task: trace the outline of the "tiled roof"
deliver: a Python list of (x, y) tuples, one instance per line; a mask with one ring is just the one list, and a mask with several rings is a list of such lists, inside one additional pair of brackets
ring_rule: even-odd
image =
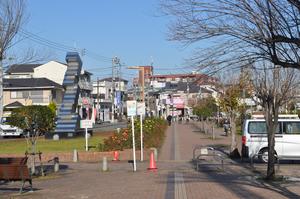
[[(112, 82), (112, 78), (110, 76), (109, 78), (105, 78), (98, 80), (101, 81), (105, 81)], [(120, 77), (120, 81), (124, 81), (126, 83), (129, 81), (121, 78)], [(117, 76), (114, 81), (117, 82), (119, 81), (119, 79)]]
[(49, 87), (58, 88), (62, 88), (62, 86), (46, 78), (17, 78), (15, 79), (4, 79), (4, 90), (8, 89), (17, 88), (38, 88)]
[(5, 105), (4, 108), (15, 108), (25, 106), (23, 104), (18, 101), (15, 101), (15, 102)]
[(35, 68), (42, 65), (43, 64), (17, 64), (13, 65), (9, 66), (9, 67), (6, 71), (6, 73), (10, 74), (13, 73), (32, 73), (34, 72), (34, 68)]

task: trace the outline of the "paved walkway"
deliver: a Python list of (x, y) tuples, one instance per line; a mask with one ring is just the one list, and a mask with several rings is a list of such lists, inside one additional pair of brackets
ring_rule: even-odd
[(300, 198), (299, 182), (282, 184), (277, 183), (267, 184), (255, 177), (256, 174), (251, 171), (245, 164), (241, 164), (228, 159), (225, 160), (225, 167), (224, 171), (219, 170), (219, 166), (205, 165), (200, 166), (200, 170), (196, 171), (191, 163), (193, 147), (200, 144), (204, 146), (226, 147), (230, 142), (230, 137), (223, 136), (221, 128), (216, 130), (216, 139), (212, 140), (210, 134), (206, 134), (199, 132), (198, 123), (191, 123), (185, 124), (179, 124), (175, 123), (167, 129), (165, 142), (159, 153), (159, 159), (157, 163), (158, 171), (148, 171), (147, 168), (150, 162), (138, 162), (137, 167), (137, 172), (132, 172), (132, 165), (127, 162), (109, 162), (110, 172), (100, 172), (101, 163), (72, 163), (61, 165), (62, 169), (58, 175), (52, 175), (34, 180), (34, 192), (21, 195), (15, 194), (18, 190), (19, 182), (4, 184), (0, 184), (0, 198), (83, 198), (116, 199), (123, 198), (134, 199), (193, 199), (220, 198), (224, 199), (245, 198)]

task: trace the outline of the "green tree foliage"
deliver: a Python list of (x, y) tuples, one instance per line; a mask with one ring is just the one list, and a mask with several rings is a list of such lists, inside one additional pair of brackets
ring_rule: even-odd
[(36, 129), (39, 133), (43, 133), (48, 132), (52, 130), (54, 126), (54, 119), (55, 115), (51, 109), (47, 106), (35, 105), (31, 106), (26, 106), (16, 109), (12, 111), (10, 124), (14, 126), (16, 126), (24, 130), (28, 130), (31, 128), (31, 124), (35, 123), (36, 125)]
[(51, 101), (48, 106), (54, 115), (56, 115), (57, 106), (55, 102)]
[(222, 111), (226, 112), (227, 116), (229, 117), (231, 128), (231, 154), (233, 158), (234, 151), (237, 151), (236, 131), (236, 119), (238, 115), (238, 114), (244, 106), (240, 102), (240, 97), (242, 89), (242, 88), (241, 84), (233, 84), (227, 88), (224, 93), (220, 98), (218, 102)]
[(205, 118), (213, 116), (213, 114), (217, 112), (217, 107), (215, 99), (213, 97), (209, 97), (207, 98), (201, 99), (198, 103), (193, 109), (193, 114), (198, 115), (200, 117)]

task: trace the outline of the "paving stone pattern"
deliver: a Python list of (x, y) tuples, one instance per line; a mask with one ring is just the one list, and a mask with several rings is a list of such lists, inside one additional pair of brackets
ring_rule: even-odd
[[(215, 129), (216, 135), (216, 139), (212, 141), (211, 134), (206, 134), (199, 132), (199, 122), (181, 123), (174, 123), (167, 129), (165, 143), (159, 151), (159, 155), (157, 163), (158, 171), (148, 171), (149, 161), (141, 162), (137, 161), (137, 172), (132, 172), (132, 164), (126, 161), (108, 162), (109, 172), (101, 172), (102, 166), (99, 159), (99, 163), (70, 163), (62, 165), (60, 173), (56, 175), (51, 175), (33, 181), (34, 189), (34, 193), (26, 193), (22, 195), (17, 194), (20, 182), (8, 183), (0, 183), (0, 198), (40, 198), (74, 198), (129, 199), (209, 199), (262, 198), (300, 198), (299, 182), (287, 183), (266, 183), (257, 178), (257, 173), (255, 173), (249, 168), (248, 163), (239, 163), (226, 158), (225, 163), (224, 171), (220, 170), (220, 165), (216, 165), (215, 162), (201, 165), (198, 172), (191, 163), (193, 148), (196, 145), (210, 146), (217, 147), (229, 145), (230, 141), (230, 137), (223, 136), (222, 129)], [(294, 170), (300, 176), (298, 164), (287, 164), (282, 166), (281, 172), (287, 175), (295, 176)], [(258, 165), (259, 168), (265, 165)]]

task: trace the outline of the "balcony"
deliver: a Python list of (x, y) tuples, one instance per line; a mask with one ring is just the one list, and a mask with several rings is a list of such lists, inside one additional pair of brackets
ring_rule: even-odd
[(80, 89), (83, 90), (87, 90), (92, 91), (93, 90), (93, 86), (91, 82), (84, 81), (80, 80), (78, 83)]

